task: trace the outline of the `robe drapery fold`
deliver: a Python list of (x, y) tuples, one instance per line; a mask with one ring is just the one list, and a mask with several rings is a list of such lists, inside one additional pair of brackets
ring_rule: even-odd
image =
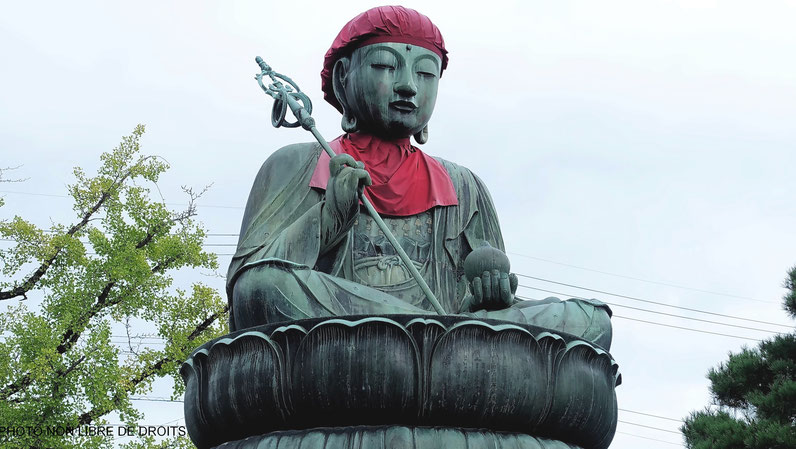
[[(254, 182), (242, 222), (239, 243), (228, 272), (227, 283), (228, 296), (232, 298), (232, 288), (238, 276), (249, 267), (264, 263), (286, 263), (348, 278), (346, 271), (350, 260), (349, 243), (353, 230), (334, 248), (325, 254), (320, 254), (320, 210), (325, 197), (322, 190), (310, 187), (310, 182), (322, 149), (319, 144), (296, 144), (279, 149), (264, 163)], [(441, 159), (435, 159), (446, 171), (456, 194), (457, 206), (433, 207), (433, 240), (431, 272), (434, 281), (429, 285), (448, 313), (456, 313), (458, 309), (457, 284), (463, 271), (462, 262), (470, 251), (486, 243), (503, 250), (503, 241), (492, 200), (482, 181), (465, 168)], [(433, 310), (429, 304), (426, 310)]]
[[(420, 293), (396, 297), (390, 289), (357, 283), (354, 255), (355, 227), (332, 248), (321, 254), (321, 212), (325, 199), (323, 190), (309, 186), (323, 148), (318, 144), (307, 143), (287, 146), (277, 151), (266, 160), (256, 177), (244, 213), (237, 250), (229, 267), (227, 282), (231, 330), (261, 324), (312, 317), (352, 314), (433, 313), (433, 308)], [(458, 314), (462, 299), (468, 292), (463, 276), (463, 261), (470, 252), (486, 243), (504, 251), (503, 240), (493, 202), (483, 182), (468, 169), (441, 159), (435, 159), (446, 170), (456, 194), (456, 205), (434, 207), (430, 210), (431, 222), (429, 245), (423, 252), (425, 258), (420, 268), (421, 274), (447, 313)], [(542, 301), (522, 301), (504, 310), (467, 313), (474, 317), (492, 318), (536, 325), (580, 336), (609, 350), (611, 341), (610, 309), (600, 301), (572, 299), (565, 301), (550, 298)], [(395, 221), (416, 219), (411, 216), (385, 219)]]

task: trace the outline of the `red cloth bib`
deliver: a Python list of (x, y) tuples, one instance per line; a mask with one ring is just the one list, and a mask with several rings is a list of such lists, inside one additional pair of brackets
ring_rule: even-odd
[[(449, 206), (458, 204), (457, 196), (449, 175), (441, 163), (412, 146), (408, 138), (391, 141), (385, 141), (370, 135), (354, 133), (342, 135), (328, 144), (338, 154), (345, 153), (351, 155), (355, 160), (363, 162), (373, 182), (372, 186), (366, 187), (365, 194), (380, 214), (391, 216), (412, 216), (428, 210), (435, 206)], [(310, 182), (310, 187), (319, 188), (325, 190), (330, 176), (329, 165), (330, 157), (324, 150), (319, 158)]]

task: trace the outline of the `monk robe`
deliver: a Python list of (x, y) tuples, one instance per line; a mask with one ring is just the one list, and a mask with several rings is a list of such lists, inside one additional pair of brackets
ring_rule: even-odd
[[(277, 150), (262, 166), (254, 182), (244, 214), (238, 246), (228, 272), (227, 291), (231, 306), (229, 327), (234, 330), (262, 324), (315, 317), (370, 314), (434, 314), (434, 310), (389, 243), (363, 208), (351, 229), (333, 248), (321, 253), (321, 208), (325, 199), (317, 176), (328, 163), (319, 144), (296, 144)], [(486, 243), (504, 251), (503, 241), (494, 205), (484, 183), (465, 167), (440, 159), (435, 160), (447, 174), (456, 197), (453, 205), (437, 205), (409, 216), (385, 216), (384, 219), (443, 307), (450, 314), (459, 314), (462, 301), (469, 292), (462, 265), (468, 253)], [(531, 324), (578, 335), (609, 350), (611, 338), (610, 308), (596, 300), (561, 300), (550, 298), (543, 301), (520, 301), (505, 310), (473, 312), (466, 315)]]

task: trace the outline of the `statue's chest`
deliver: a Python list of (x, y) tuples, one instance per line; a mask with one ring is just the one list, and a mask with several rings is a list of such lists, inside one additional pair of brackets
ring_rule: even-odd
[[(412, 276), (402, 263), (394, 248), (372, 218), (366, 214), (360, 214), (354, 225), (353, 240), (353, 263), (354, 273), (358, 281), (374, 287), (408, 286), (415, 283)], [(417, 268), (421, 269), (430, 261), (432, 249), (432, 238), (434, 226), (431, 211), (408, 217), (384, 218), (386, 224)]]

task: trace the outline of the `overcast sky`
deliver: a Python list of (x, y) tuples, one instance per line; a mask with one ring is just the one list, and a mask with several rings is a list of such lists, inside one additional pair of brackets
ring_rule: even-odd
[[(488, 184), (499, 213), (514, 272), (549, 280), (673, 305), (790, 325), (780, 306), (786, 270), (796, 263), (796, 175), (796, 32), (796, 3), (781, 1), (492, 1), (484, 2), (405, 2), (431, 18), (443, 33), (450, 56), (424, 152), (468, 166)], [(69, 199), (36, 195), (65, 195), (73, 165), (95, 169), (100, 152), (110, 149), (139, 122), (147, 125), (143, 152), (164, 156), (172, 166), (159, 185), (168, 203), (184, 202), (179, 185), (213, 186), (200, 203), (200, 217), (211, 233), (237, 233), (247, 195), (257, 169), (270, 153), (288, 143), (312, 140), (303, 130), (275, 129), (270, 126), (270, 102), (254, 81), (256, 54), (296, 81), (313, 100), (320, 131), (330, 140), (341, 133), (339, 113), (322, 101), (319, 74), (324, 53), (343, 24), (377, 2), (164, 1), (127, 3), (75, 2), (17, 2), (5, 6), (0, 17), (0, 90), (0, 166), (24, 165), (15, 173), (27, 182), (0, 186), (7, 205), (0, 210), (0, 219), (20, 214), (43, 226), (71, 220)], [(592, 296), (615, 305), (613, 353), (625, 380), (617, 390), (621, 421), (612, 448), (666, 448), (680, 441), (679, 435), (628, 423), (676, 431), (678, 423), (631, 412), (678, 419), (709, 404), (707, 370), (752, 341), (633, 321), (629, 318), (758, 340), (772, 334), (694, 321), (624, 308), (619, 305), (773, 330), (788, 328), (695, 313), (526, 278), (520, 284), (563, 293), (555, 296)], [(182, 418), (181, 404), (141, 402), (149, 426)], [(522, 287), (520, 295), (541, 299), (551, 294)], [(235, 237), (212, 237), (208, 243), (235, 243)], [(196, 281), (224, 283), (195, 274)], [(208, 247), (226, 255), (231, 247)], [(220, 257), (223, 272), (230, 257)], [(167, 387), (152, 395), (167, 396)]]

